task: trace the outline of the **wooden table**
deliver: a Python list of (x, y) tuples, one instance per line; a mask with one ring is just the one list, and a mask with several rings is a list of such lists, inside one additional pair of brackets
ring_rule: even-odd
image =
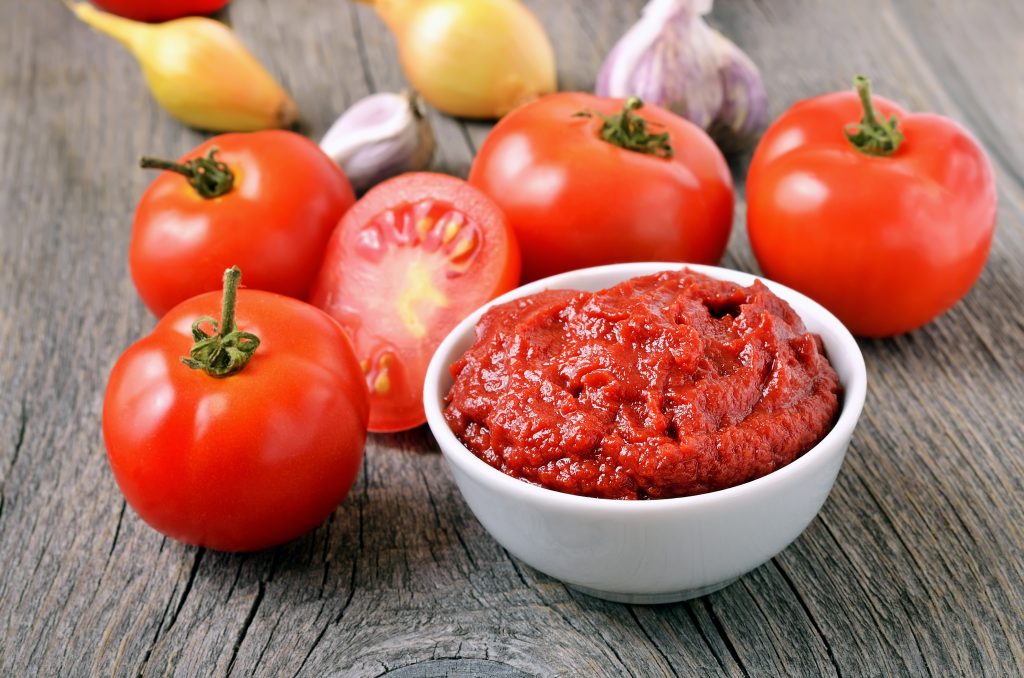
[[(559, 675), (1019, 675), (1024, 669), (1024, 404), (1024, 59), (1024, 4), (1018, 2), (722, 0), (712, 17), (763, 69), (775, 115), (800, 98), (845, 87), (857, 71), (872, 75), (878, 93), (958, 119), (973, 130), (992, 156), (1000, 191), (999, 225), (989, 264), (973, 292), (951, 312), (921, 331), (894, 340), (862, 342), (871, 382), (867, 405), (837, 484), (819, 517), (791, 547), (729, 588), (692, 602), (652, 607), (611, 604), (575, 592), (508, 556), (468, 513), (427, 430), (370, 438), (362, 474), (346, 502), (316, 532), (276, 550), (252, 555), (225, 555), (167, 541), (128, 511), (105, 461), (99, 417), (107, 372), (119, 353), (154, 324), (132, 290), (125, 257), (135, 202), (153, 175), (134, 169), (140, 153), (178, 156), (204, 137), (171, 121), (148, 97), (135, 64), (120, 46), (78, 24), (57, 1), (0, 0), (0, 484), (0, 675), (223, 675), (308, 676)], [(242, 38), (293, 93), (304, 113), (302, 131), (316, 139), (344, 108), (369, 92), (403, 88), (392, 40), (370, 9), (340, 0), (236, 0), (229, 17)], [(600, 60), (643, 3), (529, 0), (553, 34), (563, 89), (590, 89)], [(435, 168), (463, 176), (488, 127), (431, 115), (439, 140)], [(732, 163), (739, 191), (735, 231), (724, 265), (756, 271), (743, 228), (745, 156)]]

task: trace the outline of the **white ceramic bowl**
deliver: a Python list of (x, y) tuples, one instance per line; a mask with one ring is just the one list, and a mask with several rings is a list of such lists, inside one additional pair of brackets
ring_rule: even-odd
[(844, 388), (838, 422), (819, 444), (790, 464), (766, 476), (735, 487), (696, 496), (669, 499), (629, 501), (582, 497), (542, 488), (508, 476), (479, 459), (456, 438), (443, 417), (444, 398), (452, 383), (449, 368), (474, 342), (476, 323), (488, 307), (547, 289), (599, 290), (633, 277), (686, 267), (719, 279), (750, 285), (758, 278), (750, 274), (716, 267), (673, 263), (629, 263), (573, 271), (528, 284), (499, 297), (462, 321), (439, 346), (427, 370), (424, 397), (427, 421), (467, 503), (488, 532), (514, 556), (541, 571), (587, 593), (611, 600), (633, 603), (661, 603), (687, 599), (715, 591), (772, 558), (799, 536), (818, 512), (833, 485), (865, 400), (866, 376), (862, 354), (850, 333), (828, 310), (798, 292), (768, 280), (761, 280), (796, 310), (810, 331), (820, 335)]

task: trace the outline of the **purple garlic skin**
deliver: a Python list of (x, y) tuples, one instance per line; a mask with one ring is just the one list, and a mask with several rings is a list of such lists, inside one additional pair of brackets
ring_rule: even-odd
[(754, 64), (737, 46), (707, 25), (702, 16), (712, 8), (709, 0), (652, 0), (644, 8), (642, 17), (617, 43), (607, 57), (598, 76), (596, 91), (597, 95), (623, 98), (636, 95), (646, 102), (667, 108), (705, 129), (725, 150), (738, 150), (752, 144), (768, 122), (767, 96), (759, 72)]
[(752, 146), (768, 124), (768, 97), (758, 69), (749, 57), (733, 43), (716, 31), (716, 36), (726, 45), (721, 49), (731, 51), (733, 57), (726, 60), (720, 72), (723, 95), (723, 104), (708, 131), (710, 135), (724, 151), (739, 151)]
[(415, 94), (378, 93), (368, 96), (352, 105), (330, 128), (320, 143), (321, 149), (343, 169), (357, 192), (362, 192), (385, 179), (405, 172), (423, 170), (429, 163), (435, 147), (433, 131), (423, 112), (419, 99)]

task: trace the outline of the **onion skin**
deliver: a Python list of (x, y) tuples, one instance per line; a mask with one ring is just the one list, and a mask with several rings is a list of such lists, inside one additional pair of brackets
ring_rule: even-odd
[(519, 105), (556, 90), (556, 76), (554, 51), (542, 24), (519, 0), (356, 0), (372, 6), (396, 37), (401, 65), (411, 86), (434, 108), (457, 117), (484, 119), (499, 118)]
[(158, 24), (138, 22), (103, 12), (84, 2), (69, 2), (68, 6), (84, 23), (120, 42), (131, 51), (139, 63), (153, 98), (171, 115), (189, 127), (218, 132), (243, 132), (290, 126), (298, 118), (298, 110), (294, 102), (252, 54), (248, 51), (230, 28), (215, 20), (201, 17), (188, 17)]

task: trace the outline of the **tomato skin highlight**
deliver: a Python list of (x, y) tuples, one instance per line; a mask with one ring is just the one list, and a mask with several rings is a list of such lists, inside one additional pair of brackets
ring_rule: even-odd
[(470, 169), (469, 182), (489, 195), (506, 214), (522, 248), (524, 282), (582, 267), (630, 261), (665, 260), (715, 264), (721, 259), (731, 230), (734, 200), (732, 178), (725, 159), (706, 133), (692, 123), (659, 107), (645, 104), (634, 112), (645, 119), (653, 132), (668, 132), (673, 150), (672, 158), (661, 158), (616, 146), (599, 138), (600, 118), (577, 116), (582, 112), (594, 112), (609, 116), (620, 112), (624, 101), (579, 93), (557, 93), (522, 106), (503, 118), (485, 139)]
[(753, 156), (747, 180), (747, 228), (753, 251), (765, 275), (814, 298), (835, 313), (854, 334), (867, 337), (885, 337), (905, 333), (924, 325), (954, 305), (967, 293), (984, 268), (995, 227), (997, 197), (992, 167), (977, 141), (955, 121), (931, 113), (911, 114), (882, 97), (872, 97), (876, 108), (887, 117), (895, 114), (905, 138), (892, 156), (872, 156), (856, 150), (842, 133), (845, 127), (860, 120), (863, 106), (853, 91), (828, 94), (795, 104), (767, 130)]
[(402, 174), (371, 189), (343, 218), (332, 235), (309, 300), (335, 318), (348, 333), (364, 369), (370, 394), (370, 432), (393, 432), (412, 428), (426, 422), (421, 395), (427, 364), (442, 339), (463, 318), (484, 303), (518, 285), (521, 258), (516, 238), (500, 209), (484, 194), (457, 177), (426, 172)]
[(226, 163), (236, 177), (231, 192), (213, 199), (202, 198), (181, 175), (163, 171), (146, 190), (136, 210), (129, 253), (129, 265), (136, 288), (147, 307), (159, 318), (175, 305), (198, 294), (219, 289), (224, 269), (237, 264), (245, 273), (245, 285), (305, 300), (333, 228), (356, 200), (346, 175), (311, 141), (290, 131), (273, 130), (257, 132), (225, 134), (212, 138), (184, 156), (181, 161), (206, 155), (212, 147), (219, 150), (215, 158)]
[(187, 16), (200, 15), (210, 15), (224, 8), (231, 0), (92, 0), (92, 4), (100, 8), (123, 17), (139, 21), (152, 22), (162, 22)]
[(343, 330), (325, 314), (303, 302), (267, 292), (243, 289), (238, 292), (237, 327), (257, 335), (262, 341), (249, 363), (236, 374), (218, 379), (180, 363), (192, 345), (191, 323), (202, 315), (218, 316), (220, 293), (203, 294), (185, 302), (166, 314), (151, 333), (124, 351), (111, 372), (103, 407), (103, 428), (110, 465), (130, 506), (153, 528), (175, 540), (223, 551), (251, 551), (267, 548), (298, 537), (319, 525), (341, 503), (359, 472), (365, 442), (368, 401), (362, 373)]

